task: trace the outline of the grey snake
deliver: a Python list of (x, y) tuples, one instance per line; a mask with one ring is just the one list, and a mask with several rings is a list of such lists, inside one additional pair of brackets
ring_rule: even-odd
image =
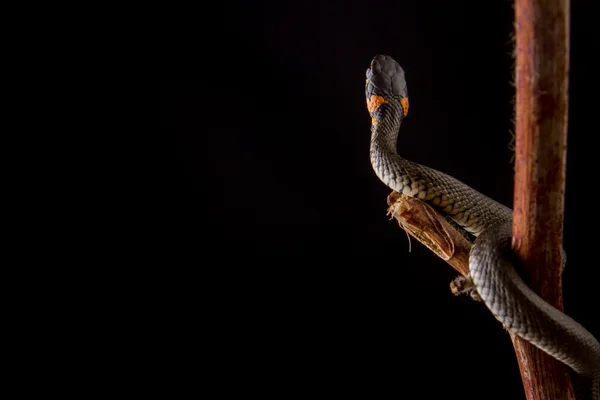
[(600, 400), (600, 345), (593, 335), (577, 322), (545, 301), (526, 285), (514, 268), (516, 262), (510, 248), (512, 217), (512, 210), (473, 189), (457, 179), (442, 172), (400, 157), (397, 152), (396, 145), (401, 122), (408, 112), (408, 95), (404, 71), (394, 59), (385, 55), (377, 55), (366, 72), (366, 94), (367, 108), (372, 119), (371, 128), (370, 157), (372, 166), (379, 179), (391, 189), (427, 202), (476, 238), (469, 257), (469, 271), (477, 292), (486, 306), (505, 328), (567, 365), (577, 373), (592, 379), (592, 396), (594, 400)]

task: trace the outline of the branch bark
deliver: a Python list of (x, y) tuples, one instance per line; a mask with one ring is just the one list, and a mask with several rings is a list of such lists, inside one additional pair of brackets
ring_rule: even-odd
[[(516, 40), (516, 141), (513, 234), (513, 248), (523, 262), (529, 275), (532, 289), (552, 305), (562, 310), (561, 263), (561, 250), (563, 235), (564, 199), (566, 167), (567, 117), (568, 105), (569, 25), (569, 0), (515, 0)], [(520, 369), (527, 400), (575, 399), (567, 368), (562, 364), (513, 334), (512, 339)]]

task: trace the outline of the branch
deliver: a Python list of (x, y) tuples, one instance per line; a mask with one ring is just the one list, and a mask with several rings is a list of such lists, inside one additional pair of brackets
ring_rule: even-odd
[[(513, 248), (523, 262), (529, 275), (532, 289), (552, 305), (562, 310), (561, 266), (561, 253), (563, 229), (568, 97), (569, 22), (569, 0), (515, 0), (516, 40), (516, 142), (513, 229)], [(511, 335), (521, 373), (527, 400), (575, 399), (567, 368), (562, 364), (516, 336)]]

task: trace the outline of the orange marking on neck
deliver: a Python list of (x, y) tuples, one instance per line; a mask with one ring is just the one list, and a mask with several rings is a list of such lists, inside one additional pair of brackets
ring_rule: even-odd
[(368, 111), (372, 113), (373, 112), (377, 110), (381, 105), (381, 104), (385, 103), (385, 99), (383, 97), (375, 95), (372, 95), (367, 101), (367, 107)]
[(408, 113), (409, 106), (409, 102), (408, 97), (403, 97), (405, 98), (401, 98), (400, 103), (403, 109), (404, 115), (405, 117)]

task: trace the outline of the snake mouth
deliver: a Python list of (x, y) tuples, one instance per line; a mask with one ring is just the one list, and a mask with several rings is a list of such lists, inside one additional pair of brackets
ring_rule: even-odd
[(392, 57), (385, 55), (377, 55), (372, 60), (370, 66), (366, 72), (367, 82), (365, 90), (366, 98), (369, 99), (373, 96), (381, 96), (387, 99), (392, 98), (408, 98), (407, 88), (404, 71), (396, 61)]

